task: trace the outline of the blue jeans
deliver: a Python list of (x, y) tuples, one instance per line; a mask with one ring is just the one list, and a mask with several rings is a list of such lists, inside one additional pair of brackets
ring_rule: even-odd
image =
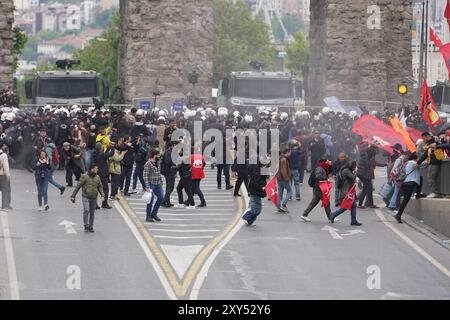
[(249, 207), (245, 214), (244, 214), (242, 218), (248, 221), (249, 225), (254, 223), (261, 212), (262, 208), (262, 199), (259, 197), (254, 195), (250, 195)]
[(388, 206), (388, 208), (395, 209), (397, 208), (397, 200), (400, 193), (401, 187), (399, 186), (394, 182), (393, 181), (394, 185), (394, 192), (392, 196), (391, 197), (390, 202)]
[(85, 162), (86, 170), (88, 171), (92, 162), (92, 157), (95, 150), (96, 149), (89, 149), (86, 151), (85, 158)]
[[(278, 196), (278, 209), (282, 208), (280, 207), (282, 206), (286, 206), (288, 202), (290, 197), (292, 196), (292, 192), (291, 185), (290, 181), (279, 181), (277, 178)], [(285, 198), (283, 198), (283, 195), (285, 188), (287, 192), (287, 194)]]
[[(160, 206), (164, 197), (164, 193), (163, 189), (162, 184), (150, 184), (149, 188), (152, 190), (152, 198), (149, 204), (147, 204), (146, 213), (146, 220), (156, 217)], [(156, 197), (156, 202), (155, 200)]]
[(41, 176), (35, 176), (35, 180), (38, 192), (38, 202), (39, 206), (42, 206), (42, 202), (44, 202), (44, 206), (48, 204), (48, 191), (49, 177), (48, 175), (44, 178), (39, 177)]
[(292, 179), (295, 189), (295, 194), (296, 198), (300, 198), (300, 175), (298, 169), (292, 169), (291, 171), (292, 175)]
[(49, 173), (49, 180), (48, 182), (54, 186), (59, 189), (61, 189), (61, 185), (57, 182), (55, 181), (53, 176), (54, 170), (53, 168)]
[(206, 204), (206, 202), (203, 194), (200, 188), (200, 184), (201, 180), (193, 180), (193, 193), (199, 196), (201, 203), (202, 204)]
[[(352, 224), (357, 222), (356, 215), (357, 206), (356, 199), (353, 203), (351, 211), (351, 222)], [(339, 209), (335, 211), (335, 212), (331, 214), (331, 219), (333, 219), (337, 217), (346, 211), (348, 209), (344, 209), (340, 208)]]
[(143, 189), (146, 189), (145, 183), (143, 175), (144, 167), (145, 164), (137, 163), (133, 174), (133, 184), (132, 189), (135, 190), (137, 186), (137, 182), (138, 177)]

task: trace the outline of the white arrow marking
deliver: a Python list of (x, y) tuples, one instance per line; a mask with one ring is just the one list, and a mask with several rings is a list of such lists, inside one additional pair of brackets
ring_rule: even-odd
[(342, 236), (346, 236), (358, 234), (364, 234), (366, 233), (362, 230), (352, 230), (347, 233), (343, 234), (340, 235)]
[(337, 232), (341, 230), (328, 226), (324, 226), (326, 227), (322, 228), (323, 231), (328, 231), (332, 237), (333, 239), (338, 240), (342, 240), (343, 238)]
[(66, 231), (66, 234), (77, 234), (77, 233), (73, 226), (77, 225), (78, 224), (65, 220), (58, 225), (63, 226), (64, 226)]

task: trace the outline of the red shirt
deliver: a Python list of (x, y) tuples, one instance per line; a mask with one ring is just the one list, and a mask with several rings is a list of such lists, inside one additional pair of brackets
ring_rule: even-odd
[(201, 180), (205, 178), (204, 169), (205, 164), (203, 155), (201, 154), (192, 154), (191, 157), (192, 180)]

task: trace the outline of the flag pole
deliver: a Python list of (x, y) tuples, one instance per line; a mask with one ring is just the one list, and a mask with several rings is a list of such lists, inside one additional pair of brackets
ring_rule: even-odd
[(422, 4), (422, 12), (421, 29), (420, 44), (419, 63), (419, 95), (422, 90), (423, 82), (423, 62), (424, 54), (423, 50), (424, 36), (424, 30), (425, 10), (425, 1), (423, 1)]
[(426, 49), (425, 50), (425, 64), (424, 79), (427, 79), (428, 63), (428, 30), (429, 12), (429, 0), (426, 0), (426, 9), (425, 28), (425, 32), (424, 37), (425, 35), (425, 40), (424, 45)]

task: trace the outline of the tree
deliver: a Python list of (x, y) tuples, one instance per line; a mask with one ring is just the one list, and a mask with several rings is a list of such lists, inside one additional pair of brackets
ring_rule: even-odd
[(75, 67), (75, 69), (82, 70), (93, 70), (97, 72), (101, 75), (101, 78), (109, 81), (110, 85), (113, 89), (117, 86), (118, 70), (118, 58), (119, 36), (120, 13), (116, 11), (113, 16), (113, 18), (106, 32), (99, 38), (91, 40), (88, 46), (81, 50), (77, 50), (74, 54), (74, 59), (80, 60), (81, 64)]
[(14, 61), (13, 62), (13, 67), (15, 71), (18, 67), (19, 56), (20, 56), (25, 48), (28, 39), (24, 31), (17, 27), (16, 26), (13, 30), (14, 36), (13, 57)]
[(302, 32), (297, 32), (295, 35), (295, 42), (288, 47), (287, 52), (288, 53), (287, 66), (294, 74), (298, 75), (302, 75), (302, 71), (303, 67), (306, 63), (309, 55), (309, 45), (304, 36)]
[(71, 54), (75, 52), (76, 48), (71, 44), (66, 44), (62, 46), (61, 51)]
[(305, 25), (304, 21), (300, 19), (297, 16), (290, 14), (282, 17), (282, 20), (285, 27), (287, 31), (290, 35), (295, 35), (297, 32), (301, 31), (305, 31)]
[(236, 1), (236, 3), (226, 0), (213, 0), (214, 16), (214, 70), (213, 78), (215, 85), (232, 71), (248, 70), (248, 63), (252, 60), (259, 60), (264, 62), (266, 70), (272, 68), (275, 50), (271, 44), (268, 27), (260, 17), (252, 18), (251, 11), (245, 2), (241, 0)]

